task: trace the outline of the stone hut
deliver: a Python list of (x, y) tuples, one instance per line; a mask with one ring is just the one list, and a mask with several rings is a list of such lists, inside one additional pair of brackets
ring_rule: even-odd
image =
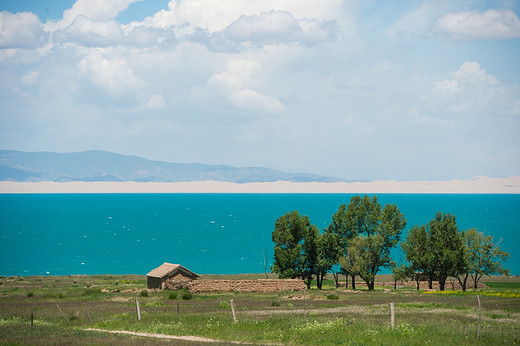
[(165, 288), (165, 282), (172, 279), (189, 280), (196, 280), (199, 276), (186, 268), (178, 264), (173, 264), (165, 262), (160, 266), (154, 269), (147, 274), (147, 288), (152, 289), (156, 288), (163, 289)]

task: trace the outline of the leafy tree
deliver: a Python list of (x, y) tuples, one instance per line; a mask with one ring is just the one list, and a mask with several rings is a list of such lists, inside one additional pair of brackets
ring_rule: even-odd
[(465, 242), (467, 247), (468, 259), (468, 268), (467, 272), (470, 273), (474, 284), (474, 289), (477, 289), (479, 281), (483, 275), (491, 275), (496, 274), (509, 275), (509, 271), (503, 267), (503, 261), (506, 261), (510, 256), (510, 254), (500, 249), (499, 243), (494, 244), (492, 236), (486, 236), (481, 232), (476, 229), (471, 229), (464, 232)]
[(274, 229), (272, 235), (272, 240), (275, 244), (274, 251), (274, 262), (271, 271), (278, 273), (280, 278), (296, 278), (302, 276), (302, 272), (303, 260), (301, 255), (303, 247), (302, 243), (305, 235), (310, 226), (310, 220), (305, 216), (300, 216), (296, 210), (282, 216), (276, 220)]
[(320, 255), (319, 242), (319, 231), (315, 225), (309, 225), (306, 229), (304, 233), (304, 237), (302, 257), (303, 261), (302, 266), (302, 273), (301, 277), (305, 282), (308, 289), (310, 289), (314, 274), (317, 276), (318, 264)]
[(317, 288), (321, 290), (322, 286), (323, 280), (327, 272), (329, 272), (332, 268), (338, 262), (341, 252), (341, 247), (340, 240), (337, 234), (330, 232), (326, 232), (318, 235), (318, 261), (316, 267)]
[(320, 288), (325, 273), (329, 270), (328, 261), (328, 256), (324, 253), (322, 236), (316, 226), (311, 224), (307, 216), (300, 216), (297, 211), (293, 211), (282, 216), (276, 220), (274, 229), (272, 235), (272, 239), (275, 244), (274, 253), (274, 261), (272, 271), (279, 274), (279, 278), (300, 278), (304, 280), (308, 288), (310, 288), (314, 275), (318, 278)]
[(412, 272), (410, 267), (405, 265), (406, 264), (399, 264), (399, 265), (394, 262), (393, 262), (391, 266), (391, 270), (394, 281), (394, 290), (396, 290), (397, 286), (397, 281), (402, 282), (410, 276)]
[(359, 275), (367, 284), (369, 290), (373, 290), (375, 276), (381, 267), (388, 267), (391, 263), (390, 250), (399, 242), (402, 229), (406, 226), (406, 221), (403, 214), (398, 209), (396, 205), (388, 204), (382, 209), (375, 195), (371, 198), (365, 195), (363, 198), (356, 196), (352, 197), (345, 213), (347, 229), (352, 234), (357, 234), (357, 236), (349, 240), (347, 247), (347, 252), (349, 259), (353, 264), (353, 268), (359, 271)]
[[(337, 240), (339, 248), (338, 260), (341, 257), (347, 257), (347, 249), (349, 241), (357, 235), (357, 229), (350, 220), (347, 214), (347, 204), (342, 204), (338, 209), (336, 213), (332, 216), (332, 220), (328, 227), (325, 229), (326, 234), (334, 234)], [(340, 272), (346, 276), (346, 285), (348, 288), (348, 274), (353, 275), (352, 279), (355, 287), (355, 272), (350, 270), (351, 266), (347, 264), (348, 260), (344, 258), (340, 264), (341, 268)], [(336, 285), (338, 285), (338, 281), (337, 274), (335, 274)]]
[(436, 275), (436, 270), (433, 252), (431, 250), (431, 240), (429, 231), (425, 225), (420, 226), (413, 226), (408, 233), (406, 240), (400, 245), (405, 254), (406, 259), (410, 264), (410, 268), (417, 283), (417, 291), (419, 288), (419, 282), (422, 275), (426, 276), (428, 279), (429, 288), (432, 289), (432, 283)]
[(464, 247), (462, 234), (458, 230), (455, 216), (448, 213), (443, 214), (438, 212), (433, 220), (429, 222), (431, 251), (433, 252), (433, 259), (435, 266), (435, 270), (439, 283), (439, 287), (442, 292), (445, 288), (446, 279), (450, 276), (454, 276), (463, 270), (465, 257), (464, 252)]

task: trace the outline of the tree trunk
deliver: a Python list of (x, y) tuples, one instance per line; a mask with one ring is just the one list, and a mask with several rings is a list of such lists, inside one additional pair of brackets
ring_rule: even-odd
[(429, 278), (428, 281), (428, 285), (429, 289), (433, 289), (433, 285), (432, 284), (433, 282), (431, 278)]
[(374, 281), (366, 281), (367, 285), (367, 286), (369, 290), (370, 291), (374, 290)]
[(394, 290), (396, 290), (397, 282), (396, 278), (395, 280), (394, 278)]
[(420, 288), (420, 280), (416, 280), (416, 288), (418, 292)]
[(352, 289), (354, 290), (356, 289), (355, 280), (355, 275), (352, 275)]
[(439, 279), (439, 289), (440, 291), (444, 291), (445, 289), (445, 285), (447, 278), (446, 276), (440, 276)]

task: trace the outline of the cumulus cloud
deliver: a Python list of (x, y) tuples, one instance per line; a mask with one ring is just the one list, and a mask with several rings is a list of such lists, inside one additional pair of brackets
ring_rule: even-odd
[(163, 96), (159, 94), (160, 95), (152, 95), (144, 105), (145, 108), (152, 109), (161, 109), (165, 107), (165, 102)]
[(73, 42), (85, 46), (102, 47), (116, 45), (122, 42), (124, 35), (120, 25), (116, 21), (112, 20), (101, 21), (93, 20), (83, 15), (80, 15), (68, 26), (65, 29), (57, 31), (53, 34), (53, 39), (54, 43), (58, 43)]
[(29, 12), (11, 13), (3, 10), (0, 14), (0, 48), (35, 48), (41, 45), (46, 35), (42, 31), (42, 24), (39, 18), (34, 14)]
[(486, 11), (475, 11), (451, 13), (445, 15), (437, 20), (435, 24), (435, 30), (440, 33), (445, 34), (456, 40), (489, 39), (497, 39), (520, 38), (520, 21), (517, 15), (512, 10), (495, 10), (491, 9)]
[(86, 55), (78, 64), (78, 69), (81, 74), (89, 78), (92, 83), (98, 87), (109, 92), (111, 95), (116, 96), (141, 88), (145, 84), (142, 80), (135, 76), (133, 70), (124, 58), (117, 57), (109, 59), (103, 56), (99, 51), (95, 50)]
[(77, 0), (71, 8), (64, 11), (62, 20), (56, 21), (50, 21), (45, 24), (45, 29), (51, 32), (64, 29), (71, 24), (80, 16), (84, 16), (92, 20), (99, 21), (103, 21), (115, 18), (119, 13), (123, 11), (131, 4), (143, 0), (109, 0), (111, 1), (103, 0)]
[(171, 28), (152, 28), (141, 25), (132, 28), (126, 35), (125, 42), (129, 45), (136, 47), (149, 47), (157, 45), (166, 46), (174, 45), (177, 42), (174, 30)]
[(250, 16), (243, 15), (237, 20), (230, 24), (222, 33), (226, 38), (232, 41), (239, 42), (268, 43), (282, 43), (287, 42), (314, 43), (334, 37), (336, 29), (334, 22), (320, 22), (316, 20), (306, 19), (298, 21), (288, 12), (284, 11), (273, 11), (266, 13), (264, 12), (258, 15)]
[(482, 68), (478, 62), (472, 61), (465, 61), (457, 70), (448, 74), (447, 78), (434, 82), (433, 90), (438, 100), (443, 102), (448, 110), (457, 112), (466, 111), (471, 111), (477, 114), (495, 114), (500, 113), (503, 115), (515, 113), (515, 103), (520, 97), (518, 87), (508, 87), (502, 83), (494, 76), (488, 73)]
[(221, 72), (212, 76), (206, 85), (206, 89), (211, 91), (215, 90), (219, 93), (223, 94), (233, 105), (239, 108), (261, 111), (278, 112), (285, 109), (284, 104), (274, 97), (262, 94), (259, 90), (262, 84), (262, 73), (260, 64), (252, 60), (240, 59), (233, 59), (228, 62), (225, 69)]
[(267, 12), (263, 12), (257, 15), (249, 16), (243, 15), (233, 22), (223, 30), (212, 34), (198, 27), (193, 34), (189, 36), (189, 39), (206, 45), (212, 50), (221, 51), (236, 51), (242, 49), (249, 49), (251, 46), (260, 47), (264, 45), (285, 44), (297, 44), (305, 46), (312, 46), (333, 39), (338, 31), (338, 27), (335, 21), (322, 22), (312, 19), (308, 19), (296, 20), (288, 11), (274, 11)]

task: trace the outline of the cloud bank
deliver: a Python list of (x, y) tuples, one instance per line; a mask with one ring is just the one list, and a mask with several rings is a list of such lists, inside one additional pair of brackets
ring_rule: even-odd
[(476, 175), (507, 176), (519, 173), (520, 79), (518, 72), (520, 28), (517, 5), (488, 3), (478, 6), (472, 1), (410, 1), (392, 5), (378, 2), (287, 0), (172, 0), (162, 9), (141, 13), (123, 24), (118, 18), (140, 4), (146, 9), (147, 1), (125, 0), (78, 0), (57, 19), (42, 21), (35, 12), (0, 12), (0, 147), (7, 149), (65, 151), (100, 149), (165, 161), (220, 163), (236, 166), (262, 166), (293, 172), (310, 172), (359, 180), (380, 179), (439, 179), (468, 178)]

